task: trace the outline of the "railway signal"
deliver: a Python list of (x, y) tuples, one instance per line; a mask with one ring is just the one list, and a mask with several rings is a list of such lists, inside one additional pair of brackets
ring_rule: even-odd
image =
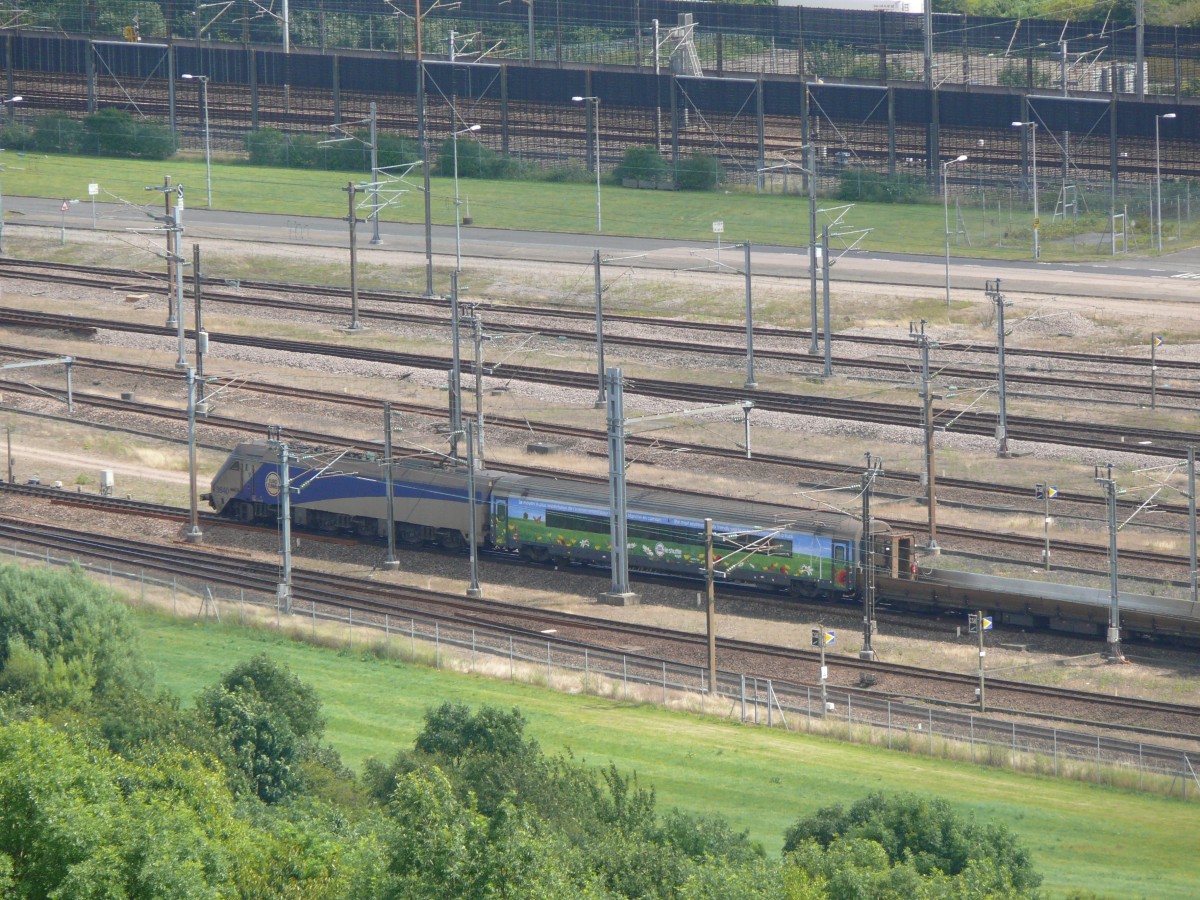
[(1150, 376), (1151, 398), (1151, 409), (1156, 408), (1156, 394), (1157, 382), (1156, 350), (1164, 344), (1164, 340), (1161, 335), (1153, 334), (1151, 341), (1151, 355)]
[(979, 708), (981, 712), (985, 711), (985, 678), (984, 661), (986, 654), (984, 649), (983, 638), (984, 632), (991, 630), (993, 626), (992, 617), (984, 615), (982, 610), (968, 615), (970, 633), (976, 633), (978, 637), (978, 664), (979, 686), (977, 690), (979, 697)]
[(1109, 537), (1110, 611), (1107, 633), (1107, 640), (1110, 650), (1110, 660), (1114, 662), (1125, 662), (1120, 645), (1120, 624), (1117, 535), (1118, 529), (1116, 511), (1118, 489), (1112, 475), (1113, 465), (1110, 463), (1105, 466), (1096, 466), (1094, 472), (1094, 481), (1103, 488), (1106, 496)]
[(1045, 504), (1043, 524), (1044, 528), (1044, 548), (1043, 553), (1045, 570), (1050, 571), (1050, 546), (1049, 529), (1051, 522), (1049, 507), (1049, 501), (1058, 497), (1058, 486), (1039, 483), (1034, 486), (1036, 499), (1043, 500)]
[(826, 714), (829, 708), (827, 697), (827, 687), (828, 671), (825, 659), (825, 649), (827, 645), (836, 642), (836, 632), (826, 630), (820, 623), (812, 632), (812, 645), (818, 647), (820, 652), (820, 675), (819, 679), (821, 695), (821, 703), (822, 717)]

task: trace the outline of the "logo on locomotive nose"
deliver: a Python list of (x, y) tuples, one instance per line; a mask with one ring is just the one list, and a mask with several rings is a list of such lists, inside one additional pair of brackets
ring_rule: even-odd
[(266, 477), (264, 483), (265, 488), (268, 494), (273, 497), (279, 497), (281, 486), (281, 480), (278, 472), (269, 472)]

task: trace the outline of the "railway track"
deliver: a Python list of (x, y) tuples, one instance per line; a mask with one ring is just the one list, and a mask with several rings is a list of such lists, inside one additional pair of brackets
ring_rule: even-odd
[[(604, 619), (469, 598), (406, 586), (386, 586), (362, 579), (292, 568), (291, 596), (296, 603), (322, 604), (370, 615), (433, 617), (460, 625), (496, 629), (543, 641), (549, 626), (555, 628), (555, 640), (613, 650), (635, 645), (644, 649), (628, 656), (645, 661), (662, 659), (703, 666), (707, 644), (704, 635), (612, 622)], [(106, 561), (172, 573), (180, 577), (274, 594), (281, 578), (279, 566), (219, 554), (191, 545), (172, 546), (96, 535), (63, 527), (0, 515), (0, 535), (8, 541), (100, 558)], [(987, 686), (992, 711), (1188, 740), (1200, 738), (1200, 707), (1125, 698), (991, 679)], [(977, 676), (837, 656), (828, 659), (833, 684), (852, 695), (918, 698), (952, 706), (973, 706)], [(811, 685), (820, 656), (814, 651), (756, 644), (719, 637), (717, 646), (723, 668), (773, 679)], [(867, 673), (876, 683), (869, 691), (855, 685)]]
[[(134, 290), (167, 289), (164, 275), (94, 266), (1, 259), (0, 276), (46, 281), (40, 270), (51, 272), (54, 281), (103, 290), (124, 289)], [(1110, 369), (1115, 364), (1149, 373), (1150, 358), (1005, 346), (1006, 357), (1042, 360), (1052, 363), (1077, 363)], [(361, 310), (360, 316), (399, 321), (416, 321), (442, 327), (448, 326), (449, 300), (382, 290), (359, 290), (359, 300), (446, 310), (443, 316), (395, 318), (380, 310)], [(735, 342), (744, 339), (744, 325), (669, 319), (604, 311), (604, 322), (724, 335)], [(346, 313), (348, 309), (325, 304), (295, 307), (293, 300), (230, 293), (225, 279), (203, 278), (205, 300), (248, 305), (272, 305), (287, 309), (302, 308), (329, 314)], [(507, 303), (484, 297), (476, 303), (481, 311), (594, 323), (595, 311)], [(350, 292), (345, 288), (312, 284), (268, 282), (243, 279), (237, 281), (240, 289), (349, 300)], [(834, 334), (836, 342), (912, 352), (911, 341), (877, 336)], [(800, 342), (810, 340), (810, 330), (758, 325), (754, 329), (757, 337)], [(996, 356), (996, 346), (971, 342), (938, 342), (939, 352)], [(1194, 372), (1195, 366), (1187, 360), (1158, 359), (1155, 364), (1160, 371)], [(538, 329), (541, 334), (595, 341), (595, 331)], [(978, 371), (938, 368), (945, 377), (982, 377)], [(683, 349), (701, 353), (708, 345), (692, 342), (675, 342)], [(811, 353), (781, 354), (778, 358), (813, 361)], [(744, 353), (744, 348), (731, 344), (712, 352)], [(912, 364), (892, 363), (892, 369), (912, 372)], [(114, 284), (114, 279), (140, 279), (127, 285)], [(1006, 378), (1038, 377), (1012, 371)], [(489, 323), (488, 330), (504, 330), (503, 323)], [(846, 366), (860, 361), (852, 357), (839, 361)], [(623, 340), (618, 336), (605, 335), (606, 343)], [(767, 355), (773, 351), (755, 350), (756, 355)], [(1159, 387), (1159, 393), (1172, 389)]]
[[(1008, 416), (1008, 439), (1083, 447), (1096, 451), (1132, 453), (1184, 459), (1188, 447), (1200, 442), (1200, 433)], [(920, 427), (919, 411), (914, 407), (868, 401), (794, 395), (788, 393), (757, 390), (752, 393), (757, 408), (777, 412), (912, 427)], [(295, 354), (330, 356), (414, 368), (446, 371), (450, 362), (444, 357), (225, 333), (209, 332), (209, 342), (282, 351)], [(105, 330), (172, 337), (176, 332), (166, 327), (85, 317), (26, 312), (0, 309), (0, 322), (19, 327), (47, 329), (83, 333)], [(696, 404), (738, 404), (752, 396), (746, 390), (710, 385), (696, 385), (633, 377), (625, 379), (625, 393)], [(591, 391), (596, 387), (595, 374), (505, 363), (483, 373), (494, 378), (524, 381)], [(954, 423), (955, 432), (988, 436), (995, 434), (996, 418), (993, 414), (943, 408), (933, 413)], [(472, 363), (464, 362), (463, 371), (472, 372)]]

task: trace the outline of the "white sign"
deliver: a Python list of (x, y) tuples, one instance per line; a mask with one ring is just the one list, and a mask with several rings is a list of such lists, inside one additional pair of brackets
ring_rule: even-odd
[(720, 220), (712, 222), (712, 231), (716, 234), (720, 234), (724, 232), (724, 222)]
[(88, 193), (90, 196), (94, 196), (98, 195), (99, 191), (99, 185), (96, 183), (89, 183), (88, 188)]

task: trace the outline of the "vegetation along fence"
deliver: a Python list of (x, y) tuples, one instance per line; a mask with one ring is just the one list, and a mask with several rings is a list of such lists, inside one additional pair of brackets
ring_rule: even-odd
[(280, 609), (275, 595), (191, 583), (116, 567), (112, 563), (92, 564), (9, 546), (12, 557), (54, 565), (80, 565), (113, 586), (119, 578), (138, 605), (147, 603), (147, 588), (176, 614), (220, 621), (222, 615), (261, 623), (274, 617), (276, 625), (317, 641), (383, 652), (435, 667), (476, 672), (626, 701), (654, 703), (737, 719), (748, 724), (804, 731), (920, 754), (967, 760), (980, 764), (1042, 773), (1200, 799), (1199, 754), (1165, 746), (998, 720), (960, 710), (937, 708), (829, 688), (822, 697), (821, 688), (719, 671), (717, 689), (711, 691), (706, 668), (549, 638), (534, 638), (499, 628), (492, 630), (423, 617), (356, 616), (351, 608), (297, 602), (286, 615)]

